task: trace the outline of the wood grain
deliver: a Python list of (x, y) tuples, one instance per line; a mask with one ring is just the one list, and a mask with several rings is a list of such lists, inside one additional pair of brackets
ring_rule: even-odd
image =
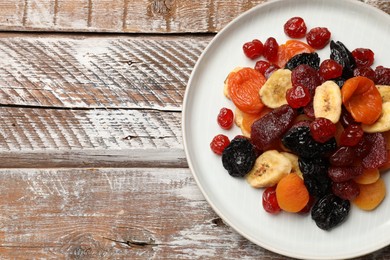
[[(0, 0), (0, 30), (9, 31), (63, 31), (94, 32), (169, 33), (195, 32), (199, 33), (218, 32), (229, 22), (240, 14), (259, 4), (267, 2), (267, 0), (241, 0), (233, 1), (215, 0), (185, 1), (171, 0), (167, 1), (161, 0), (117, 0), (113, 1), (103, 0), (16, 0), (12, 1)], [(377, 7), (390, 14), (390, 4), (388, 0), (358, 0)]]
[[(7, 169), (0, 170), (0, 189), (2, 193), (0, 204), (1, 215), (0, 236), (0, 253), (2, 257), (9, 258), (25, 259), (27, 255), (37, 258), (116, 259), (233, 259), (241, 258), (248, 259), (289, 259), (263, 249), (244, 239), (229, 227), (212, 211), (203, 197), (187, 169), (134, 168), (132, 169), (17, 169), (13, 170)], [(390, 255), (390, 246), (382, 250), (358, 259), (387, 259)]]
[(212, 37), (138, 37), (129, 39), (125, 37), (80, 37), (76, 38), (62, 37), (7, 37), (3, 34), (0, 40), (0, 48), (2, 55), (0, 62), (0, 105), (7, 105), (73, 108), (151, 108), (165, 110), (180, 111), (186, 84), (197, 59)]

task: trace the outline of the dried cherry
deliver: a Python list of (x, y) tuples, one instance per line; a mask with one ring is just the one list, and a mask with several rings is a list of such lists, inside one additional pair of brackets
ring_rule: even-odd
[(366, 77), (374, 81), (376, 80), (375, 73), (375, 71), (370, 67), (357, 67), (359, 68), (355, 68), (353, 72), (355, 77), (360, 76)]
[(213, 152), (218, 155), (221, 155), (225, 148), (230, 144), (230, 140), (229, 139), (226, 135), (220, 134), (213, 138), (210, 144), (210, 147)]
[(234, 117), (233, 111), (230, 109), (224, 107), (223, 109), (222, 107), (217, 117), (217, 121), (220, 127), (226, 130), (230, 129), (233, 125)]
[(274, 62), (276, 62), (277, 58), (278, 50), (279, 46), (275, 38), (271, 37), (267, 39), (264, 44), (263, 55), (267, 60), (273, 63)]
[(278, 203), (276, 195), (276, 188), (274, 185), (273, 187), (269, 187), (264, 190), (262, 197), (262, 204), (265, 211), (271, 214), (276, 214), (280, 212), (282, 210), (281, 209)]
[(243, 46), (243, 51), (246, 56), (251, 59), (255, 59), (259, 57), (263, 54), (263, 44), (260, 40), (256, 39), (255, 39), (250, 42), (246, 42)]
[(350, 125), (346, 127), (343, 131), (340, 136), (340, 145), (347, 146), (356, 146), (360, 141), (363, 136), (364, 133), (363, 130), (360, 125), (354, 124), (350, 124)]
[(294, 87), (287, 90), (286, 95), (286, 99), (288, 103), (292, 108), (296, 108), (305, 107), (311, 100), (312, 99), (309, 91), (306, 87), (298, 85)]
[(336, 126), (333, 122), (326, 118), (316, 118), (315, 120), (310, 123), (310, 131), (312, 136), (314, 140), (318, 142), (323, 143), (329, 140), (333, 137), (335, 136), (336, 130)]
[(372, 65), (374, 61), (374, 53), (371, 49), (363, 48), (357, 48), (351, 52), (355, 60), (357, 67), (368, 67)]
[(295, 86), (300, 85), (304, 86), (309, 89), (310, 92), (313, 97), (317, 86), (321, 85), (322, 82), (319, 76), (318, 71), (308, 65), (304, 64), (301, 64), (294, 69), (292, 70), (291, 77), (292, 85)]
[(262, 74), (265, 75), (266, 70), (272, 65), (269, 62), (262, 60), (258, 61), (257, 61), (255, 65), (254, 69), (258, 71)]
[(305, 36), (307, 29), (307, 27), (303, 18), (299, 17), (291, 17), (284, 25), (284, 31), (286, 35), (292, 38), (301, 38)]
[(308, 44), (312, 47), (316, 49), (322, 49), (328, 44), (331, 37), (331, 33), (330, 32), (327, 28), (323, 27), (317, 27), (313, 28), (307, 33), (306, 38)]
[(331, 59), (327, 59), (323, 61), (320, 66), (319, 71), (320, 76), (325, 80), (334, 79), (339, 77), (342, 76), (343, 68), (340, 64), (335, 61)]

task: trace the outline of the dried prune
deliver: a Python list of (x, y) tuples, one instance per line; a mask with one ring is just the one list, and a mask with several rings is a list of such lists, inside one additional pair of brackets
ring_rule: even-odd
[(319, 70), (320, 60), (320, 58), (317, 53), (313, 52), (315, 53), (304, 53), (298, 54), (294, 56), (286, 63), (285, 68), (286, 69), (288, 69), (292, 71), (294, 69), (298, 66), (304, 64), (308, 65), (316, 70)]
[(333, 151), (337, 148), (337, 144), (335, 138), (332, 138), (328, 141), (324, 143), (320, 143), (315, 141), (311, 135), (309, 127), (305, 126), (301, 126), (297, 127), (293, 127), (286, 132), (282, 139), (282, 142), (284, 146), (300, 157), (307, 158), (312, 158), (324, 156)]
[(353, 200), (359, 195), (360, 191), (359, 185), (352, 180), (348, 180), (350, 181), (340, 182), (333, 182), (332, 185), (332, 190), (333, 194), (345, 200), (349, 200), (351, 201)]
[(255, 162), (256, 158), (256, 152), (251, 142), (246, 138), (234, 138), (228, 146), (224, 150), (222, 154), (222, 162), (223, 166), (228, 172), (231, 176), (236, 177), (242, 177), (246, 175), (252, 168)]
[(343, 71), (342, 78), (344, 79), (348, 79), (354, 76), (353, 72), (356, 67), (356, 63), (354, 58), (352, 54), (343, 43), (339, 41), (335, 42), (332, 40), (330, 43), (330, 49), (331, 51), (330, 58), (334, 60), (343, 66)]
[(379, 168), (385, 164), (387, 160), (387, 155), (386, 142), (384, 137), (382, 133), (373, 133), (371, 134), (366, 134), (365, 133), (364, 138), (370, 148), (367, 155), (363, 158), (362, 163), (363, 167), (366, 168)]
[(340, 198), (333, 194), (328, 194), (316, 202), (313, 207), (311, 213), (312, 218), (316, 223), (318, 227), (324, 230), (329, 230), (335, 227), (344, 221), (347, 217), (349, 213), (350, 207), (350, 203), (348, 200), (344, 200)]
[(362, 174), (364, 169), (360, 166), (341, 167), (331, 166), (328, 170), (328, 175), (332, 181), (337, 182), (342, 182), (350, 180)]
[(284, 105), (276, 109), (275, 109), (253, 123), (251, 127), (251, 139), (253, 144), (260, 150), (264, 151), (271, 147), (274, 143), (277, 140), (290, 128), (293, 122), (297, 115), (297, 112), (288, 105)]
[(320, 198), (329, 193), (331, 185), (331, 181), (327, 174), (328, 170), (328, 163), (326, 159), (320, 158), (309, 159), (299, 158), (298, 163), (301, 171), (303, 175), (304, 183), (310, 194), (312, 196), (316, 198)]

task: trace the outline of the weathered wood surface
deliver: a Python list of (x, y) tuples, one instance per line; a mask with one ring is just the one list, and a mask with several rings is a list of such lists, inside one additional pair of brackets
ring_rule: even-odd
[[(235, 17), (247, 10), (261, 3), (267, 2), (267, 0), (238, 0), (234, 1), (216, 0), (200, 0), (196, 1), (188, 0), (122, 0), (118, 1), (96, 0), (16, 0), (12, 1), (6, 0), (0, 0), (0, 30), (14, 31), (46, 31), (113, 32), (171, 33), (194, 32), (217, 32)], [(390, 6), (388, 0), (356, 0), (370, 4), (390, 13)]]
[[(2, 198), (0, 205), (1, 214), (0, 237), (0, 255), (5, 258), (24, 259), (38, 258), (103, 259), (268, 259), (289, 259), (263, 249), (244, 239), (230, 228), (211, 210), (198, 189), (188, 169), (133, 168), (131, 169), (40, 169), (0, 170), (0, 187)], [(359, 259), (390, 259), (390, 246), (384, 249)]]

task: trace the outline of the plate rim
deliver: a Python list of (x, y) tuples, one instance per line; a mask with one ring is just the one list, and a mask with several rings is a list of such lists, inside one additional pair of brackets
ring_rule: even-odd
[[(258, 9), (264, 8), (268, 6), (277, 5), (281, 2), (293, 1), (295, 0), (271, 0), (266, 2), (261, 3), (242, 13), (233, 19), (218, 32), (207, 45), (200, 55), (193, 68), (186, 86), (183, 101), (181, 125), (182, 125), (182, 136), (184, 149), (187, 162), (191, 173), (194, 178), (197, 185), (205, 199), (213, 210), (226, 224), (243, 237), (256, 245), (273, 252), (284, 256), (305, 259), (341, 259), (339, 258), (348, 259), (358, 257), (371, 253), (390, 245), (390, 240), (386, 242), (375, 244), (376, 246), (372, 247), (368, 250), (360, 251), (358, 250), (354, 253), (350, 253), (342, 255), (341, 254), (332, 256), (320, 256), (305, 254), (305, 255), (298, 253), (279, 249), (272, 246), (272, 245), (260, 243), (253, 237), (242, 231), (225, 216), (212, 201), (204, 189), (194, 169), (194, 165), (190, 156), (189, 147), (187, 141), (187, 122), (186, 124), (188, 110), (189, 94), (191, 91), (196, 72), (204, 59), (208, 52), (218, 40), (218, 39), (222, 37), (229, 28), (245, 17), (253, 13), (258, 12)], [(364, 8), (370, 9), (371, 12), (382, 16), (390, 21), (390, 15), (378, 8), (358, 0), (337, 0), (341, 1)], [(328, 2), (325, 0), (312, 0), (310, 1), (324, 2)], [(306, 0), (298, 0), (301, 1), (308, 1)]]

